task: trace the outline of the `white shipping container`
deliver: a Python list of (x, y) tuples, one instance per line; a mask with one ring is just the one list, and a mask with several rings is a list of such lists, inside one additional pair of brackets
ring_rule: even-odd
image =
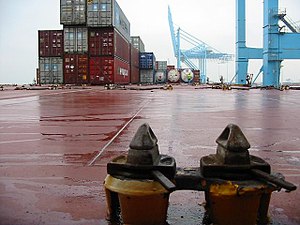
[(154, 82), (154, 70), (148, 69), (149, 70), (144, 69), (146, 70), (140, 70), (140, 83), (149, 84), (153, 84)]
[(40, 84), (62, 84), (63, 82), (63, 59), (59, 57), (41, 57), (40, 59), (39, 57), (39, 62), (40, 80)]
[(115, 27), (129, 42), (130, 40), (130, 24), (127, 18), (118, 4), (116, 0), (88, 0), (87, 5), (87, 26), (90, 27)]
[(86, 0), (60, 0), (60, 23), (64, 25), (85, 25), (86, 23)]
[(167, 70), (167, 61), (156, 61), (156, 70)]
[(143, 42), (139, 36), (131, 36), (131, 43), (133, 47), (137, 49), (141, 52), (145, 52), (145, 47)]
[(88, 52), (88, 29), (83, 27), (64, 27), (64, 52), (67, 53), (84, 53)]

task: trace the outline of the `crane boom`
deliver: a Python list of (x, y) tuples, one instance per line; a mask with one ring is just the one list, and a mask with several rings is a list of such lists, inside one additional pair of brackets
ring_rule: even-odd
[[(207, 59), (215, 59), (225, 61), (230, 61), (234, 59), (232, 54), (223, 53), (212, 47), (207, 44), (196, 37), (187, 32), (183, 30), (179, 27), (177, 30), (177, 34), (175, 34), (175, 29), (172, 17), (170, 6), (168, 6), (168, 17), (169, 25), (171, 36), (173, 47), (174, 55), (177, 59), (177, 68), (181, 68), (181, 62), (182, 62), (191, 68), (194, 69), (200, 70), (200, 75), (201, 83), (206, 82), (206, 64)], [(185, 41), (185, 42), (192, 47), (189, 49), (181, 49), (181, 41)], [(198, 66), (191, 60), (199, 60), (199, 66)]]

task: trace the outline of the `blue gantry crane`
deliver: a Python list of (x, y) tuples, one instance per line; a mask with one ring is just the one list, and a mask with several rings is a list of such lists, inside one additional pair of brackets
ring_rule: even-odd
[[(177, 68), (181, 68), (181, 64), (182, 62), (192, 69), (200, 70), (200, 79), (201, 83), (205, 83), (206, 81), (207, 60), (219, 60), (223, 62), (229, 61), (233, 60), (233, 54), (223, 53), (212, 47), (207, 44), (194, 36), (185, 31), (179, 27), (175, 30), (174, 24), (172, 18), (170, 6), (168, 6), (168, 18), (173, 47), (174, 54), (177, 59)], [(182, 49), (182, 40), (190, 47), (187, 49)], [(198, 65), (196, 65), (195, 60), (198, 61)]]
[[(237, 84), (246, 84), (247, 80), (248, 61), (251, 59), (263, 59), (263, 65), (252, 83), (254, 83), (259, 75), (263, 73), (263, 86), (272, 86), (277, 88), (280, 87), (280, 70), (282, 61), (286, 59), (300, 59), (300, 29), (287, 17), (286, 12), (279, 11), (278, 4), (278, 0), (264, 0), (263, 7), (264, 7), (263, 14), (264, 12), (263, 19), (264, 23), (263, 28), (263, 48), (252, 48), (246, 47), (246, 29), (245, 0), (236, 0), (236, 74), (235, 76)], [(284, 27), (285, 25), (291, 32), (285, 32)], [(279, 21), (283, 22), (284, 26), (280, 26)]]

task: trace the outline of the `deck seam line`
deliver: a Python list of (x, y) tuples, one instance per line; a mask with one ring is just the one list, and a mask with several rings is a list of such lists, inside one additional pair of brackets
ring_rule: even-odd
[(88, 164), (88, 166), (92, 166), (95, 162), (103, 153), (108, 146), (112, 144), (112, 143), (120, 134), (135, 118), (144, 108), (144, 107), (152, 101), (152, 99), (151, 99), (147, 101), (146, 101), (142, 107), (138, 110), (124, 126), (116, 133), (112, 139), (107, 143), (106, 144), (100, 151)]

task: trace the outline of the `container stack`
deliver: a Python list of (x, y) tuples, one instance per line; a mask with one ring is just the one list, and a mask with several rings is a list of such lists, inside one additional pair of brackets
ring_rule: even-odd
[(129, 76), (130, 66), (129, 68), (130, 56), (130, 46), (128, 41), (113, 27), (104, 27), (102, 28), (94, 28), (90, 29), (89, 34), (90, 71), (90, 78), (91, 84), (95, 85), (100, 84), (124, 84), (129, 83), (130, 78)]
[(135, 84), (140, 83), (140, 75), (139, 60), (139, 56), (140, 52), (145, 52), (145, 47), (143, 42), (140, 36), (132, 36), (131, 39), (131, 67), (131, 76), (130, 83)]
[(89, 35), (90, 83), (94, 85), (101, 84), (128, 84), (130, 81), (130, 23), (116, 1), (117, 0), (88, 0), (87, 5), (87, 25), (89, 28)]
[(39, 53), (38, 51), (39, 59), (39, 71), (38, 75), (37, 80), (39, 84), (63, 84), (63, 61), (62, 57), (63, 55), (64, 41), (63, 30), (38, 30), (38, 35), (39, 47), (38, 45)]
[(167, 79), (167, 61), (156, 61), (155, 66), (155, 77), (154, 75), (155, 81), (153, 82), (158, 83), (166, 83)]
[(88, 66), (89, 62), (88, 55), (88, 35), (86, 27), (68, 27), (64, 26), (64, 35), (65, 39), (64, 44), (64, 57), (63, 55), (64, 63), (64, 84), (75, 84), (80, 85), (89, 83), (89, 79)]
[(140, 79), (139, 74), (140, 74), (139, 65), (139, 55), (140, 51), (131, 44), (130, 50), (131, 48), (130, 63), (131, 61), (130, 66), (131, 75), (130, 78), (130, 83), (135, 84), (136, 84), (140, 83)]
[(39, 31), (39, 80), (41, 84), (51, 84), (55, 83), (60, 84), (74, 84), (78, 85), (87, 84), (126, 84), (130, 82), (130, 61), (131, 57), (130, 46), (130, 23), (115, 0), (60, 0), (60, 22), (63, 26), (63, 30), (57, 31)]
[(156, 62), (155, 56), (153, 52), (141, 52), (139, 57), (140, 79), (140, 83), (145, 84), (153, 84), (154, 82), (155, 60)]
[(168, 79), (179, 81), (179, 75), (177, 70), (173, 71), (168, 70), (166, 61), (160, 61), (156, 62), (155, 56), (153, 52), (145, 52), (145, 45), (139, 36), (130, 36), (130, 24), (116, 0), (60, 0), (60, 24), (63, 25), (63, 30), (42, 30), (38, 32), (39, 40), (39, 67), (37, 71), (37, 79), (39, 84), (67, 84), (82, 85), (89, 84), (94, 85), (117, 84), (137, 84), (141, 83), (146, 84), (163, 83), (167, 82), (167, 74), (171, 72)]
[(67, 84), (75, 84), (80, 85), (89, 83), (89, 73), (88, 66), (89, 68), (88, 49), (88, 29), (86, 26), (87, 17), (86, 16), (86, 4), (85, 0), (78, 0), (74, 1), (66, 0), (60, 0), (60, 22), (63, 26), (64, 34), (64, 50), (63, 61), (64, 83)]

